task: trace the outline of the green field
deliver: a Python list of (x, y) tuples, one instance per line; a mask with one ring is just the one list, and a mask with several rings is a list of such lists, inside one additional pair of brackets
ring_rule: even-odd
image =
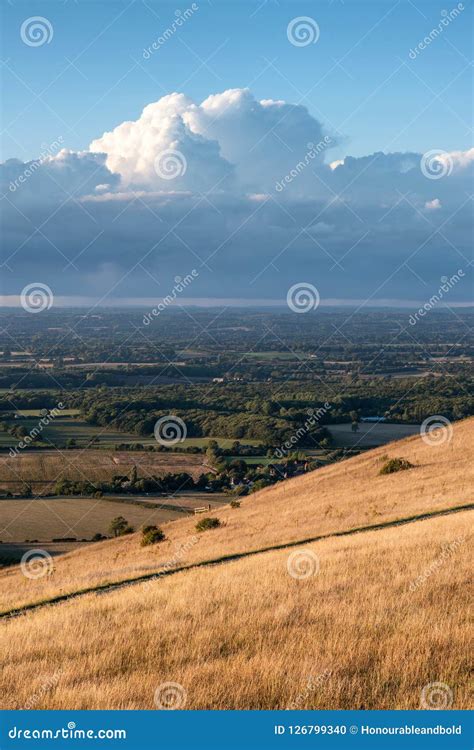
[[(41, 417), (41, 409), (20, 409), (16, 411), (16, 415), (17, 414), (24, 417)], [(69, 409), (65, 408), (61, 410), (61, 417), (76, 416), (80, 414), (80, 411), (77, 409)]]
[(0, 448), (3, 447), (7, 448), (13, 446), (14, 444), (15, 446), (18, 441), (6, 432), (0, 432)]
[(341, 447), (348, 447), (369, 448), (378, 446), (392, 441), (399, 440), (414, 435), (419, 434), (420, 425), (390, 424), (381, 422), (377, 423), (360, 422), (358, 432), (352, 432), (351, 423), (329, 425), (328, 428), (333, 438), (335, 445)]
[(80, 419), (59, 417), (48, 425), (44, 431), (45, 438), (54, 445), (60, 445), (65, 443), (69, 439), (75, 439), (79, 446), (87, 445), (94, 437), (98, 438), (100, 445), (108, 448), (120, 443), (140, 443), (144, 445), (157, 445), (154, 437), (143, 437), (135, 435), (132, 433), (122, 433), (115, 430), (110, 430), (103, 427), (91, 425)]
[[(68, 440), (74, 439), (78, 447), (84, 447), (96, 436), (99, 441), (98, 446), (113, 449), (116, 444), (126, 444), (139, 443), (145, 446), (156, 446), (156, 441), (153, 435), (144, 437), (132, 433), (119, 431), (89, 424), (80, 417), (78, 410), (70, 409), (65, 409), (43, 429), (40, 438), (52, 447), (64, 447)], [(183, 448), (190, 447), (207, 447), (210, 440), (215, 439), (221, 448), (230, 448), (236, 439), (205, 437), (203, 438), (186, 438), (179, 446)], [(41, 417), (39, 409), (17, 411), (23, 418), (11, 423), (22, 427), (28, 432), (37, 427)], [(18, 439), (5, 432), (0, 432), (0, 447), (9, 447), (17, 445)], [(246, 439), (241, 441), (244, 444), (255, 446), (261, 443), (257, 440)]]
[(250, 465), (254, 465), (259, 464), (265, 466), (272, 463), (275, 463), (279, 460), (274, 457), (267, 457), (265, 454), (260, 456), (235, 456), (223, 457), (223, 460), (228, 463), (235, 460), (243, 460), (246, 464)]
[[(215, 440), (221, 448), (230, 448), (237, 439), (235, 438), (207, 437), (200, 438), (187, 438), (180, 444), (184, 447), (189, 446), (202, 447), (206, 447), (211, 440)], [(261, 441), (251, 439), (243, 438), (238, 441), (243, 445), (247, 445), (256, 446), (260, 445)]]
[[(96, 436), (99, 441), (98, 445), (107, 448), (113, 448), (116, 444), (127, 443), (140, 443), (144, 445), (157, 445), (153, 436), (143, 437), (129, 433), (122, 433), (115, 430), (89, 424), (79, 417), (74, 417), (75, 410), (69, 410), (73, 413), (69, 415), (63, 413), (60, 417), (53, 419), (43, 430), (39, 439), (53, 447), (63, 447), (69, 439), (74, 439), (78, 447), (84, 447)], [(14, 422), (18, 426), (22, 426), (28, 432), (39, 426), (39, 410), (31, 410), (27, 417)], [(0, 433), (0, 446), (16, 446), (19, 440), (6, 433)]]
[(249, 351), (239, 356), (256, 360), (260, 359), (268, 361), (275, 360), (287, 361), (292, 360), (310, 359), (310, 355), (302, 352), (268, 351)]

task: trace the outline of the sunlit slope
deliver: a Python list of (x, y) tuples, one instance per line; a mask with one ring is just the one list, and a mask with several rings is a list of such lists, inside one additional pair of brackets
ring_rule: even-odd
[(4, 662), (0, 683), (5, 708), (23, 708), (36, 696), (35, 709), (153, 709), (155, 691), (164, 683), (174, 682), (184, 709), (273, 709), (285, 707), (331, 709), (418, 709), (422, 700), (436, 700), (434, 683), (441, 683), (442, 707), (469, 708), (469, 634), (467, 615), (470, 571), (468, 531), (473, 512), (460, 513), (305, 546), (305, 554), (319, 558), (319, 571), (301, 580), (288, 573), (289, 551), (270, 552), (228, 563), (184, 572), (149, 583), (139, 584), (99, 596), (93, 594), (1, 623), (0, 646)]
[[(200, 535), (195, 532), (196, 517), (189, 517), (164, 525), (167, 541), (153, 547), (141, 548), (137, 535), (95, 544), (55, 559), (52, 574), (35, 580), (25, 578), (17, 567), (0, 573), (0, 611), (111, 581), (123, 580), (173, 566), (182, 566), (231, 554), (249, 551), (367, 525), (378, 524), (432, 511), (458, 506), (472, 501), (474, 472), (474, 417), (454, 424), (452, 438), (437, 445), (428, 444), (418, 436), (390, 444), (353, 458), (279, 484), (243, 499), (240, 509), (232, 509), (227, 506), (211, 513), (221, 519), (222, 527)], [(389, 475), (379, 475), (386, 457), (404, 457), (414, 464), (414, 468)], [(127, 506), (123, 504), (123, 513), (126, 517)]]

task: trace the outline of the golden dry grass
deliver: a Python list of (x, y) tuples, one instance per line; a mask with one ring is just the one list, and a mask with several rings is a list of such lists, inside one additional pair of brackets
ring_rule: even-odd
[[(320, 559), (320, 573), (298, 581), (287, 572), (288, 551), (272, 552), (210, 568), (183, 572), (168, 578), (99, 596), (91, 595), (1, 624), (0, 643), (4, 664), (0, 682), (5, 708), (72, 709), (154, 709), (154, 691), (164, 682), (179, 683), (187, 693), (186, 709), (271, 709), (288, 707), (330, 709), (419, 709), (421, 691), (428, 683), (443, 682), (453, 694), (452, 708), (468, 709), (469, 635), (466, 613), (468, 604), (469, 560), (466, 532), (471, 513), (463, 513), (339, 539), (324, 540), (310, 546)], [(424, 580), (413, 592), (409, 584), (429, 571)], [(446, 556), (443, 545), (455, 543), (455, 549)]]
[[(18, 568), (4, 570), (0, 575), (0, 611), (110, 581), (118, 581), (160, 568), (175, 559), (181, 565), (288, 542), (360, 526), (385, 522), (424, 512), (461, 505), (471, 501), (474, 472), (474, 417), (454, 424), (454, 433), (450, 441), (438, 446), (428, 445), (418, 436), (387, 445), (357, 457), (318, 470), (266, 489), (243, 500), (240, 509), (225, 507), (211, 513), (221, 518), (222, 527), (199, 536), (199, 543), (189, 544), (195, 534), (193, 516), (164, 525), (167, 538), (166, 542), (151, 548), (141, 548), (137, 535), (93, 545), (55, 559), (53, 575), (34, 580), (26, 579)], [(378, 474), (385, 455), (389, 457), (402, 456), (415, 465), (414, 469), (385, 476)]]

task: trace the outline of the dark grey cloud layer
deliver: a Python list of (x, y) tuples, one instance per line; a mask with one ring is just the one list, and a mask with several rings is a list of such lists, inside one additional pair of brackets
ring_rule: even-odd
[(166, 296), (176, 277), (183, 277), (194, 268), (200, 273), (182, 297), (284, 298), (289, 285), (306, 280), (318, 288), (322, 299), (424, 299), (442, 278), (464, 269), (463, 281), (450, 291), (451, 302), (470, 301), (472, 294), (470, 267), (472, 232), (472, 185), (474, 152), (372, 154), (362, 158), (347, 157), (343, 163), (331, 162), (331, 149), (338, 141), (301, 107), (273, 101), (257, 102), (247, 90), (233, 90), (210, 98), (198, 106), (178, 93), (147, 106), (135, 123), (125, 123), (92, 143), (90, 150), (79, 153), (64, 151), (27, 164), (13, 158), (0, 166), (2, 204), (1, 295), (18, 295), (28, 282), (46, 282), (56, 294), (113, 299)]

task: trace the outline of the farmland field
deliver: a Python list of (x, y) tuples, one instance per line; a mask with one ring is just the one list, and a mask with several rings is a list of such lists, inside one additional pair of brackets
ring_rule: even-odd
[(399, 440), (410, 436), (419, 434), (420, 426), (418, 425), (386, 424), (387, 423), (368, 423), (360, 422), (358, 432), (352, 432), (351, 423), (329, 425), (328, 428), (334, 440), (335, 445), (347, 447), (369, 448), (379, 446), (389, 442)]
[(271, 361), (285, 361), (309, 359), (310, 355), (300, 352), (296, 353), (292, 352), (270, 351), (249, 351), (240, 356), (244, 358), (249, 358), (254, 360)]
[[(63, 412), (61, 416), (54, 419), (41, 431), (41, 440), (53, 447), (64, 447), (69, 439), (73, 439), (78, 447), (85, 447), (94, 439), (98, 439), (101, 446), (112, 447), (117, 444), (140, 443), (144, 445), (157, 445), (153, 436), (144, 438), (131, 433), (124, 433), (89, 424), (79, 417), (77, 410), (70, 409)], [(38, 427), (40, 419), (40, 410), (21, 410), (22, 418), (15, 423), (24, 428), (27, 433)], [(18, 445), (18, 439), (5, 432), (0, 432), (0, 446), (11, 447)]]
[[(211, 440), (215, 440), (221, 448), (230, 448), (236, 440), (235, 438), (225, 438), (208, 436), (206, 437), (186, 438), (182, 443), (182, 447), (189, 447), (193, 446), (200, 447), (207, 447)], [(240, 440), (241, 444), (256, 446), (262, 442), (258, 440), (245, 438)]]
[(117, 431), (91, 425), (80, 419), (70, 418), (60, 418), (51, 422), (45, 429), (43, 434), (46, 441), (50, 442), (54, 445), (60, 446), (65, 444), (67, 440), (74, 439), (78, 445), (86, 446), (93, 439), (98, 439), (101, 445), (108, 447), (123, 443), (140, 443), (144, 445), (157, 445), (153, 436), (145, 438), (129, 433), (122, 433)]
[[(16, 411), (17, 415), (24, 417), (38, 417), (38, 418), (42, 416), (42, 409), (20, 409)], [(80, 411), (77, 409), (72, 409), (63, 408), (61, 411), (61, 417), (72, 416), (76, 416), (80, 414)]]
[[(142, 436), (129, 432), (124, 432), (90, 424), (80, 417), (80, 412), (76, 409), (62, 409), (61, 415), (52, 420), (41, 432), (41, 440), (53, 447), (64, 448), (68, 440), (75, 440), (77, 447), (85, 447), (93, 440), (98, 440), (99, 445), (106, 448), (110, 448), (122, 444), (141, 444), (145, 446), (156, 446), (156, 441), (153, 435)], [(223, 438), (211, 436), (205, 437), (188, 437), (179, 444), (184, 448), (193, 446), (207, 447), (209, 441), (215, 439), (221, 448), (228, 448), (235, 442), (235, 438)], [(37, 427), (41, 416), (41, 409), (25, 409), (16, 411), (22, 418), (15, 422), (16, 426), (21, 426), (28, 432)], [(0, 447), (15, 447), (18, 443), (18, 439), (6, 432), (0, 432)], [(245, 445), (258, 445), (261, 441), (247, 438), (240, 441)]]
[(56, 538), (67, 537), (74, 537), (79, 540), (89, 539), (96, 533), (107, 535), (110, 522), (115, 517), (123, 515), (136, 530), (145, 523), (160, 524), (183, 516), (178, 510), (147, 508), (120, 502), (83, 497), (79, 498), (64, 498), (0, 500), (1, 523), (0, 528), (0, 542), (23, 542), (28, 540), (51, 541)]
[(8, 455), (0, 455), (0, 491), (18, 493), (22, 491), (25, 483), (29, 484), (36, 495), (51, 492), (55, 482), (63, 478), (75, 481), (90, 481), (91, 483), (110, 480), (116, 475), (129, 475), (133, 466), (137, 466), (137, 477), (161, 476), (165, 474), (186, 472), (196, 479), (205, 471), (202, 454), (157, 453), (144, 451), (125, 452), (119, 451), (91, 450), (84, 451), (73, 449), (65, 451), (51, 450), (26, 451), (14, 457)]

